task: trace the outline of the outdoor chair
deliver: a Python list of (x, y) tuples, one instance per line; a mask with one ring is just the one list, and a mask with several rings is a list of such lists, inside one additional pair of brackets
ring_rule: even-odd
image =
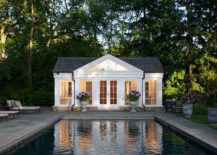
[(7, 122), (8, 114), (0, 114), (0, 118), (1, 122), (2, 122), (4, 118)]
[(10, 110), (18, 110), (20, 112), (32, 111), (36, 112), (40, 112), (40, 107), (38, 106), (22, 106), (21, 102), (20, 101), (8, 100), (7, 99), (8, 106)]
[(165, 112), (174, 112), (175, 105), (176, 103), (176, 99), (169, 99), (167, 100), (166, 101)]
[(174, 112), (179, 113), (183, 112), (182, 111), (182, 101), (178, 100), (177, 100), (175, 104), (174, 111)]
[(0, 114), (7, 114), (8, 116), (12, 116), (12, 118), (13, 118), (19, 117), (19, 111), (0, 111)]

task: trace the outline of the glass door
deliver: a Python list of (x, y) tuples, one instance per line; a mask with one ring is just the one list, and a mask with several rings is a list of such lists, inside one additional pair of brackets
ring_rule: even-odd
[(117, 81), (115, 80), (101, 80), (100, 83), (100, 105), (116, 105), (117, 103)]
[(101, 81), (100, 82), (100, 104), (106, 104), (107, 102), (107, 81), (105, 80)]
[(117, 104), (117, 81), (112, 80), (111, 82), (110, 80), (110, 104)]

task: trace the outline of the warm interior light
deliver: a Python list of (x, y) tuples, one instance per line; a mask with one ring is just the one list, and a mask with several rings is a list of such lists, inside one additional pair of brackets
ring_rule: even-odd
[(145, 104), (151, 105), (156, 104), (157, 104), (157, 80), (146, 80), (145, 83)]

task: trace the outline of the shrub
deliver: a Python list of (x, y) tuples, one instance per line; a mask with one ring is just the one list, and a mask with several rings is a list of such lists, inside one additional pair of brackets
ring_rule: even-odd
[(31, 99), (31, 103), (35, 105), (44, 106), (52, 106), (54, 103), (54, 96), (53, 92), (49, 92), (44, 89), (40, 89), (36, 91), (33, 91)]
[(193, 114), (207, 114), (208, 113), (208, 109), (206, 105), (202, 104), (195, 104), (193, 108)]

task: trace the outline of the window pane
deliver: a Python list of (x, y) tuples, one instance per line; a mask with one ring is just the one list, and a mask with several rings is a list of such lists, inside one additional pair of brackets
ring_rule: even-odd
[(107, 86), (107, 82), (105, 81), (100, 81), (100, 104), (106, 104), (107, 100), (106, 92)]
[(128, 105), (128, 101), (127, 96), (131, 90), (137, 90), (137, 80), (128, 80), (126, 81), (125, 82), (125, 105)]
[(60, 96), (60, 104), (70, 104), (72, 95), (72, 82), (68, 80), (61, 80)]
[(145, 104), (150, 105), (157, 104), (157, 80), (149, 80), (145, 81)]
[(116, 103), (117, 99), (117, 81), (110, 81), (110, 103), (113, 104), (117, 104), (117, 101)]
[(89, 100), (89, 104), (92, 104), (92, 81), (86, 81), (86, 93), (87, 91), (90, 95)]

